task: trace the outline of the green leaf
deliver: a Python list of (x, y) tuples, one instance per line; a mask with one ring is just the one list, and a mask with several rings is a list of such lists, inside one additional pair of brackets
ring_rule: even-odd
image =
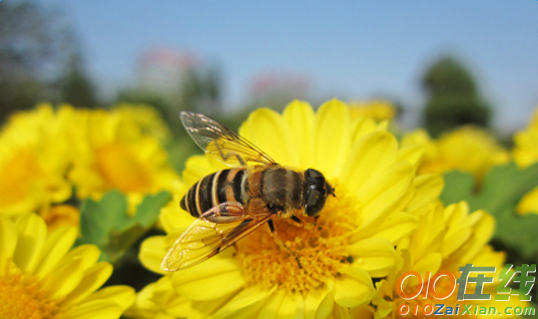
[(80, 217), (80, 224), (81, 236), (77, 241), (77, 245), (88, 244), (93, 244), (99, 247), (102, 253), (101, 260), (107, 261), (115, 263), (122, 257), (126, 250), (138, 240), (156, 221), (159, 215), (160, 209), (171, 199), (171, 195), (166, 191), (153, 195), (147, 195), (136, 209), (136, 213), (131, 217), (128, 212), (128, 205), (126, 197), (118, 191), (111, 191), (103, 196), (99, 202), (91, 199), (87, 199), (82, 203)]
[(514, 163), (493, 168), (485, 177), (478, 191), (474, 191), (476, 188), (473, 177), (467, 173), (454, 171), (445, 174), (445, 187), (440, 199), (447, 205), (464, 200), (468, 202), (471, 210), (483, 209), (493, 215), (496, 219), (496, 231), (494, 237), (505, 245), (525, 258), (534, 258), (538, 252), (538, 240), (536, 240), (536, 233), (538, 229), (538, 215), (534, 214), (523, 216), (516, 214), (515, 208), (522, 196), (538, 185), (538, 163), (525, 169), (519, 169)]
[(159, 216), (160, 210), (163, 206), (171, 200), (171, 196), (169, 192), (164, 191), (154, 195), (150, 195), (146, 196), (141, 204), (137, 207), (136, 214), (134, 217), (137, 223), (145, 227), (149, 227), (156, 221)]

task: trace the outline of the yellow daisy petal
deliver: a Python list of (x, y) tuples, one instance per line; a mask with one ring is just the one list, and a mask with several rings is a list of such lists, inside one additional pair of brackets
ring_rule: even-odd
[(261, 289), (258, 287), (251, 287), (243, 290), (238, 294), (215, 314), (210, 318), (215, 319), (229, 319), (250, 318), (261, 308), (266, 301), (268, 297), (272, 295), (276, 290), (276, 286), (271, 289)]
[(358, 196), (365, 199), (362, 203), (363, 207), (363, 214), (364, 218), (361, 227), (365, 227), (377, 219), (382, 217), (391, 212), (393, 205), (399, 201), (413, 180), (414, 176), (412, 167), (407, 161), (400, 161), (379, 174), (379, 178), (365, 185), (364, 189)]
[(71, 261), (61, 265), (55, 269), (47, 276), (46, 281), (45, 290), (48, 290), (52, 299), (64, 297), (73, 291), (81, 282), (84, 272), (83, 273), (82, 260), (80, 259), (75, 259)]
[[(328, 295), (330, 300), (333, 300), (329, 292), (333, 288), (332, 281), (331, 281), (326, 284), (322, 290), (318, 291), (314, 291), (307, 294), (304, 300), (305, 310), (305, 319), (319, 319), (328, 317), (332, 309), (332, 305), (329, 310), (327, 306), (322, 304)], [(318, 312), (319, 311), (319, 315), (316, 315)], [(323, 313), (325, 310), (325, 314)]]
[(56, 230), (48, 237), (42, 252), (42, 258), (35, 272), (38, 276), (44, 276), (49, 273), (69, 250), (73, 245), (76, 239), (78, 231), (75, 227), (61, 227)]
[(104, 284), (112, 274), (113, 268), (109, 263), (101, 262), (96, 264), (85, 272), (83, 277), (80, 283), (77, 288), (70, 293), (64, 301), (62, 301), (62, 305), (67, 306), (78, 303), (83, 300), (87, 297), (94, 292)]
[[(300, 164), (298, 156), (298, 152), (296, 143), (292, 135), (292, 131), (282, 117), (274, 111), (269, 109), (259, 109), (250, 115), (248, 121), (243, 124), (238, 133), (257, 146), (272, 157), (277, 162), (286, 165), (292, 165), (297, 167)], [(268, 135), (272, 138), (267, 139)]]
[(294, 101), (286, 107), (283, 113), (283, 117), (289, 126), (298, 147), (298, 155), (300, 159), (299, 163), (299, 167), (306, 168), (311, 166), (312, 162), (314, 142), (313, 138), (315, 126), (315, 113), (307, 102)]
[(349, 246), (347, 250), (355, 259), (353, 265), (361, 268), (369, 272), (372, 277), (383, 277), (388, 275), (392, 269), (395, 263), (395, 253), (394, 248), (391, 242), (382, 238), (370, 238), (356, 242)]
[[(172, 281), (178, 292), (182, 295), (190, 299), (199, 301), (215, 299), (231, 293), (238, 290), (244, 286), (245, 282), (240, 270), (237, 265), (233, 260), (228, 258), (216, 257), (209, 260), (194, 267), (190, 268), (174, 273)], [(211, 289), (217, 285), (222, 289)]]
[(343, 307), (356, 307), (368, 303), (373, 298), (375, 291), (370, 277), (367, 272), (357, 267), (347, 266), (344, 265), (341, 270), (342, 275), (340, 278), (336, 278), (333, 294), (334, 299), (337, 304)]
[[(332, 313), (335, 306), (333, 295), (329, 292), (321, 302), (317, 310), (314, 318), (317, 319), (324, 319), (329, 318), (329, 317)], [(330, 283), (331, 288), (328, 290), (332, 291), (334, 288), (334, 283), (332, 280)]]
[(127, 286), (116, 285), (118, 286), (111, 286), (101, 289), (94, 293), (84, 300), (85, 304), (86, 303), (102, 300), (106, 300), (113, 301), (123, 309), (126, 309), (131, 306), (135, 299), (134, 288)]
[(6, 268), (6, 264), (7, 260), (12, 258), (14, 252), (17, 245), (17, 232), (14, 223), (7, 217), (1, 214), (0, 215), (0, 275), (4, 275), (3, 274)]
[(375, 132), (365, 136), (357, 141), (351, 150), (343, 169), (346, 173), (344, 175), (343, 181), (347, 186), (349, 190), (356, 190), (360, 195), (363, 190), (365, 184), (371, 179), (375, 179), (379, 173), (395, 162), (397, 154), (397, 141), (393, 136), (385, 132)]
[(139, 259), (144, 266), (150, 270), (157, 273), (162, 274), (166, 274), (166, 272), (161, 269), (161, 264), (163, 259), (167, 252), (166, 236), (155, 236), (149, 238), (142, 243), (139, 254)]
[(284, 290), (278, 290), (273, 294), (271, 296), (265, 304), (260, 311), (258, 315), (258, 319), (277, 319), (278, 312), (280, 307), (287, 295), (287, 292)]
[(415, 170), (417, 169), (420, 163), (420, 161), (423, 155), (424, 151), (423, 147), (415, 145), (408, 145), (410, 146), (403, 147), (398, 151), (398, 155), (397, 159), (400, 160), (405, 160), (412, 164)]
[(429, 203), (433, 203), (440, 195), (444, 186), (444, 180), (439, 175), (433, 174), (427, 174), (425, 175), (421, 175), (415, 178), (413, 185), (417, 189), (416, 194), (412, 201), (409, 205), (409, 211), (415, 211)]
[(27, 273), (32, 273), (38, 265), (38, 261), (41, 256), (42, 249), (46, 241), (47, 231), (46, 225), (42, 219), (33, 214), (29, 214), (18, 219), (16, 223), (18, 237), (16, 250), (13, 255), (13, 259), (15, 263), (22, 270)]
[(121, 307), (114, 303), (107, 301), (99, 300), (97, 301), (87, 302), (83, 304), (79, 305), (73, 308), (65, 314), (65, 319), (115, 319), (120, 317), (123, 311)]
[(350, 136), (350, 124), (349, 111), (345, 104), (337, 100), (332, 100), (322, 105), (317, 113), (315, 137), (314, 142), (314, 162), (313, 167), (330, 177), (337, 176), (339, 172), (343, 169), (345, 160), (349, 151), (351, 139)]
[(68, 253), (62, 258), (62, 262), (77, 258), (80, 258), (82, 261), (82, 266), (84, 270), (86, 270), (93, 266), (98, 260), (101, 253), (97, 247), (93, 245), (88, 244), (86, 245), (82, 245), (75, 248)]
[(277, 312), (277, 318), (290, 319), (304, 319), (304, 301), (303, 297), (299, 294), (293, 293), (288, 292), (287, 296), (283, 299)]

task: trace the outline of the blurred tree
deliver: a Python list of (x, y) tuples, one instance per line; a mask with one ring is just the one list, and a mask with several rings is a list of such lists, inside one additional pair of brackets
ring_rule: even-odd
[(213, 66), (208, 68), (196, 68), (189, 70), (180, 87), (179, 106), (179, 110), (189, 110), (207, 114), (217, 113), (221, 111), (222, 103), (221, 104), (222, 85), (220, 71), (216, 66)]
[(433, 137), (461, 125), (471, 124), (483, 127), (488, 127), (491, 116), (491, 110), (489, 106), (481, 97), (477, 88), (475, 81), (469, 71), (458, 61), (451, 57), (444, 57), (435, 62), (425, 73), (422, 80), (422, 84), (428, 96), (428, 100), (425, 107), (424, 125)]
[(58, 69), (70, 52), (71, 43), (74, 39), (72, 31), (59, 11), (50, 10), (34, 1), (27, 0), (25, 1), (9, 2), (5, 1), (0, 4), (0, 123), (13, 111), (31, 108), (42, 99), (53, 100), (56, 95), (50, 76)]
[(59, 93), (62, 102), (71, 104), (76, 107), (83, 107), (92, 108), (98, 106), (98, 102), (96, 97), (95, 88), (93, 84), (86, 74), (82, 60), (81, 55), (77, 53), (73, 53), (67, 62), (62, 75), (61, 73), (58, 83)]

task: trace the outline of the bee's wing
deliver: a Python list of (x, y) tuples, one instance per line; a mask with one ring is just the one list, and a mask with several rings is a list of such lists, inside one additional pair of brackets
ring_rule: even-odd
[(272, 216), (269, 212), (258, 214), (248, 214), (239, 203), (233, 202), (226, 202), (214, 207), (206, 212), (191, 224), (187, 229), (176, 241), (165, 256), (161, 265), (161, 269), (165, 271), (175, 271), (187, 268), (195, 265), (215, 255), (232, 244), (250, 233), (269, 220)]
[(198, 146), (207, 153), (210, 154), (223, 163), (230, 166), (244, 166), (249, 162), (269, 164), (276, 164), (272, 158), (246, 139), (219, 123), (201, 114), (190, 112), (181, 112), (180, 116), (183, 124), (186, 130)]

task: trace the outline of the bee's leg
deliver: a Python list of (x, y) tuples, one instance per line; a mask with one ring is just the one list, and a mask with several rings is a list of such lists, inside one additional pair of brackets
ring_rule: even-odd
[(222, 160), (226, 160), (230, 157), (228, 156), (234, 155), (236, 156), (238, 161), (242, 166), (246, 166), (246, 162), (241, 158), (239, 154), (235, 153), (230, 153), (227, 155), (225, 155), (220, 146), (218, 143), (215, 143), (216, 147), (217, 148), (219, 152), (221, 157), (224, 159)]
[(300, 269), (302, 269), (302, 266), (298, 258), (282, 241), (278, 236), (272, 219), (268, 220), (268, 225), (270, 229), (271, 233), (271, 235), (279, 247), (287, 252), (294, 257)]
[(305, 225), (304, 221), (299, 218), (295, 215), (291, 215), (291, 217), (290, 218), (300, 226), (303, 227)]

